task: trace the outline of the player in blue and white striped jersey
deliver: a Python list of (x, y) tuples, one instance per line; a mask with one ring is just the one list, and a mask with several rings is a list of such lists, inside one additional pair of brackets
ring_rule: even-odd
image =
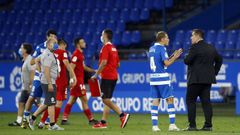
[[(24, 117), (24, 121), (22, 127), (25, 128), (26, 128), (27, 122), (29, 121), (30, 113), (32, 106), (32, 105), (36, 99), (41, 98), (42, 96), (43, 91), (42, 91), (40, 79), (40, 70), (39, 66), (36, 66), (36, 72), (35, 70), (34, 80), (32, 86), (32, 90), (27, 102), (25, 106)], [(39, 58), (38, 58), (43, 52), (46, 48), (46, 40), (45, 42), (38, 45), (35, 50), (32, 57), (33, 57), (33, 61), (32, 59), (31, 63), (33, 65), (37, 62)], [(46, 34), (46, 38), (47, 40), (53, 38), (57, 40), (57, 33), (53, 30), (49, 29)]]
[(160, 103), (160, 99), (166, 99), (168, 104), (168, 110), (170, 122), (169, 129), (169, 131), (179, 131), (179, 129), (175, 124), (175, 108), (173, 103), (174, 97), (172, 92), (173, 90), (171, 83), (169, 74), (166, 71), (167, 67), (174, 63), (174, 62), (182, 53), (182, 49), (180, 49), (174, 52), (172, 56), (169, 59), (166, 49), (166, 45), (167, 47), (169, 43), (169, 39), (167, 33), (163, 31), (161, 31), (157, 33), (156, 38), (156, 42), (149, 50), (149, 59), (151, 72), (150, 76), (151, 96), (153, 99), (151, 109), (152, 126), (153, 124), (152, 130), (155, 132), (160, 131), (159, 127), (158, 129), (158, 107)]

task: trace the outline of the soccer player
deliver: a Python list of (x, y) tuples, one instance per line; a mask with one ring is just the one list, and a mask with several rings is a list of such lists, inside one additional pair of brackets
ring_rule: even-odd
[[(73, 80), (73, 82), (71, 84), (72, 87), (76, 85), (76, 77), (74, 72), (70, 65), (69, 61), (68, 60), (68, 56), (66, 50), (67, 45), (66, 41), (63, 40), (65, 39), (59, 39), (58, 42), (58, 49), (54, 51), (55, 57), (57, 58), (58, 66), (60, 74), (57, 78), (56, 83), (57, 90), (56, 97), (57, 102), (55, 108), (55, 122), (57, 122), (61, 109), (63, 102), (63, 101), (67, 99), (67, 91), (68, 83), (67, 70), (69, 71), (71, 80)], [(45, 124), (44, 123), (46, 120), (48, 116), (48, 112), (47, 109), (44, 113), (40, 123), (38, 125), (39, 128), (43, 128)]]
[(161, 31), (157, 33), (156, 38), (156, 42), (149, 50), (149, 57), (151, 73), (150, 76), (151, 96), (153, 99), (151, 109), (152, 129), (155, 132), (161, 131), (160, 130), (158, 126), (158, 107), (160, 102), (160, 98), (168, 100), (167, 101), (168, 105), (168, 109), (167, 109), (169, 116), (170, 123), (169, 127), (169, 131), (177, 131), (181, 130), (175, 125), (175, 108), (173, 103), (174, 103), (173, 89), (171, 85), (169, 74), (166, 71), (167, 67), (174, 63), (177, 58), (182, 54), (182, 49), (180, 49), (174, 52), (172, 56), (169, 59), (166, 49), (166, 45), (167, 47), (169, 43), (169, 39), (167, 33), (163, 31)]
[[(32, 105), (36, 99), (38, 99), (42, 97), (42, 91), (40, 79), (40, 70), (39, 66), (36, 66), (36, 67), (32, 89), (31, 93), (29, 97), (25, 106), (24, 117), (24, 119), (22, 127), (25, 128), (28, 124), (30, 116), (30, 112), (32, 107)], [(32, 65), (34, 65), (36, 59), (36, 63), (38, 61), (37, 59), (43, 52), (46, 48), (46, 41), (43, 43), (38, 45), (36, 48), (35, 52), (33, 54), (33, 58), (31, 62)], [(47, 40), (52, 39), (57, 39), (57, 33), (53, 30), (49, 29), (46, 34), (46, 38)]]
[(23, 57), (22, 74), (21, 73), (22, 79), (22, 89), (18, 104), (18, 111), (17, 120), (11, 123), (9, 123), (9, 126), (20, 126), (22, 122), (22, 120), (24, 109), (25, 103), (26, 103), (28, 98), (31, 91), (31, 88), (34, 75), (35, 67), (36, 66), (32, 66), (30, 63), (32, 59), (31, 52), (32, 54), (32, 48), (31, 44), (25, 43), (24, 42), (21, 46), (20, 51), (19, 51), (22, 57)]
[(117, 69), (120, 65), (120, 63), (117, 49), (115, 47), (112, 43), (113, 33), (110, 29), (106, 29), (102, 32), (101, 39), (103, 46), (100, 53), (99, 66), (97, 72), (91, 78), (96, 79), (100, 74), (101, 76), (101, 82), (100, 86), (103, 94), (102, 96), (102, 100), (105, 106), (104, 107), (103, 114), (101, 122), (98, 123), (93, 126), (93, 128), (107, 128), (107, 117), (111, 108), (113, 110), (120, 116), (121, 126), (119, 127), (123, 128), (125, 127), (127, 123), (130, 116), (129, 114), (125, 113), (122, 112), (118, 106), (111, 101), (111, 100), (114, 90), (118, 77)]
[(74, 41), (75, 46), (76, 48), (72, 56), (71, 61), (71, 66), (77, 78), (77, 83), (75, 87), (71, 88), (70, 93), (70, 97), (66, 106), (65, 107), (61, 124), (64, 125), (69, 124), (67, 120), (68, 120), (68, 117), (71, 111), (72, 106), (76, 101), (78, 97), (81, 101), (84, 112), (88, 120), (90, 125), (92, 125), (98, 123), (98, 121), (94, 119), (92, 114), (88, 106), (88, 100), (86, 94), (86, 89), (84, 83), (84, 70), (93, 73), (96, 71), (88, 67), (84, 64), (84, 60), (83, 49), (86, 48), (86, 44), (83, 38), (76, 38)]
[(57, 41), (56, 39), (49, 39), (46, 43), (47, 48), (44, 51), (41, 55), (41, 87), (45, 95), (45, 99), (44, 104), (40, 105), (40, 107), (33, 113), (32, 117), (29, 121), (29, 128), (32, 130), (34, 130), (34, 123), (38, 115), (40, 114), (47, 109), (48, 109), (48, 111), (50, 119), (50, 128), (49, 126), (48, 130), (64, 130), (64, 128), (59, 127), (55, 122), (55, 114), (56, 94), (56, 80), (59, 72), (58, 71), (58, 66), (57, 61), (54, 55), (54, 49), (56, 45)]

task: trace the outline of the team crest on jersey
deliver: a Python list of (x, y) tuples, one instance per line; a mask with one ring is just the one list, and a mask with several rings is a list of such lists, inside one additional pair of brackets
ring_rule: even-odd
[(117, 51), (116, 48), (112, 48), (112, 51)]
[(63, 54), (64, 58), (67, 58), (67, 53), (66, 52)]
[(72, 59), (73, 62), (76, 62), (77, 61), (77, 57), (75, 55)]

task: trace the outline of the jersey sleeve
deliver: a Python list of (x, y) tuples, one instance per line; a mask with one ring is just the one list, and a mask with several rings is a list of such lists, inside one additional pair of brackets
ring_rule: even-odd
[(168, 55), (166, 49), (165, 48), (161, 48), (159, 49), (161, 57), (161, 61), (164, 61), (168, 59)]
[(31, 61), (30, 60), (27, 64), (27, 66), (28, 70), (33, 71), (31, 70), (35, 70), (36, 66), (35, 64), (33, 65), (31, 65)]
[(68, 60), (68, 57), (67, 52), (63, 52), (62, 60)]
[(109, 48), (110, 47), (107, 46), (103, 47), (102, 52), (102, 60), (108, 60), (109, 56)]
[(80, 59), (74, 54), (73, 55), (71, 59), (71, 63), (75, 64), (76, 65), (78, 60)]
[(32, 56), (33, 58), (37, 58), (41, 53), (40, 51), (40, 47), (38, 46), (37, 46)]

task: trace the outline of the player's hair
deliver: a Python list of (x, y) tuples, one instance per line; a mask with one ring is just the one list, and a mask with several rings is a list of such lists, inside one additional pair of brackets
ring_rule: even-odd
[(107, 38), (111, 41), (112, 41), (113, 35), (113, 33), (111, 29), (106, 29), (103, 31), (107, 36)]
[(204, 32), (200, 29), (194, 29), (191, 31), (195, 33), (193, 34), (200, 36), (198, 37), (204, 38)]
[(57, 35), (56, 31), (52, 29), (50, 29), (46, 32), (46, 36), (48, 36), (49, 38), (50, 34)]
[(59, 38), (61, 39), (58, 39), (58, 45), (63, 44), (67, 45), (67, 43), (63, 38)]
[(78, 45), (80, 40), (84, 38), (81, 37), (78, 37), (74, 39), (74, 46), (77, 47), (77, 45)]
[(162, 39), (166, 37), (167, 33), (163, 31), (159, 31), (158, 33), (157, 31), (156, 38), (157, 43), (158, 42), (162, 40)]
[(27, 54), (32, 54), (33, 49), (31, 44), (29, 43), (22, 43), (23, 48), (25, 49)]

